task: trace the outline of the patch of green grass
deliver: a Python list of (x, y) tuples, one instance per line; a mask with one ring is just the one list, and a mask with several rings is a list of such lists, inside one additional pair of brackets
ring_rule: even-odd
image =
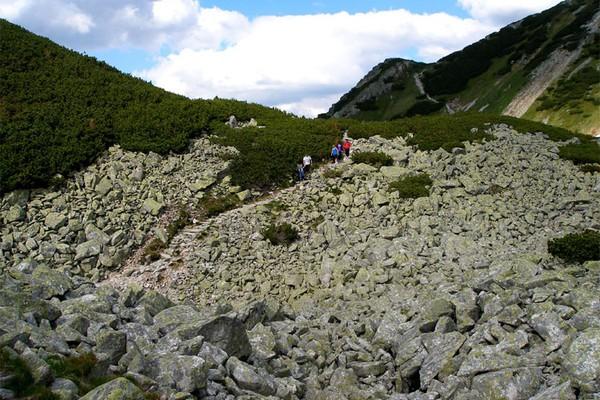
[(401, 199), (402, 198), (411, 198), (428, 197), (430, 193), (429, 188), (433, 182), (427, 174), (419, 174), (421, 175), (409, 176), (398, 180), (389, 184), (389, 192), (398, 192)]
[(38, 385), (34, 384), (33, 377), (30, 370), (22, 359), (15, 355), (4, 349), (0, 349), (0, 372), (9, 376), (8, 380), (4, 383), (3, 387), (14, 392), (17, 398), (21, 398), (41, 400), (59, 400), (59, 398), (43, 385)]
[(356, 163), (361, 163), (368, 164), (377, 168), (384, 166), (389, 166), (393, 165), (393, 159), (388, 155), (382, 152), (361, 152), (352, 154), (352, 160)]
[(202, 214), (209, 218), (213, 217), (230, 210), (235, 208), (239, 206), (240, 202), (239, 198), (235, 194), (231, 194), (226, 196), (217, 196), (209, 195), (205, 197), (200, 201), (199, 205), (199, 209)]
[(274, 200), (265, 204), (266, 208), (273, 212), (279, 212), (287, 210), (289, 208), (288, 205), (287, 205), (282, 202), (278, 200)]
[(548, 249), (549, 253), (566, 261), (571, 262), (583, 262), (593, 260), (600, 260), (600, 233), (594, 231), (588, 230), (582, 233), (565, 235), (563, 238), (553, 239), (548, 242)]
[(575, 144), (571, 144), (563, 146), (559, 149), (559, 154), (561, 158), (573, 161), (576, 164), (585, 164), (600, 163), (600, 145), (592, 141)]
[(288, 245), (297, 240), (299, 237), (298, 231), (294, 227), (288, 223), (284, 223), (280, 225), (272, 224), (268, 227), (262, 230), (261, 234), (274, 245)]
[(328, 179), (332, 179), (339, 178), (343, 175), (343, 170), (339, 168), (327, 168), (322, 174), (323, 177)]

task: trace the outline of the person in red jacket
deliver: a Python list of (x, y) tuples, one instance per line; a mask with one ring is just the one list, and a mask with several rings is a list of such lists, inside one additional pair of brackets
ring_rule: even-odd
[(346, 156), (346, 157), (350, 157), (350, 151), (352, 144), (348, 139), (345, 139), (342, 148), (343, 146), (343, 150)]

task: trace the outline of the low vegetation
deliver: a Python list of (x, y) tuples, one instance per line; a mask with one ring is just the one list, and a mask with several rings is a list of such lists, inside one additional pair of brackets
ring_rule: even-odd
[(377, 168), (384, 166), (389, 166), (393, 165), (393, 159), (388, 155), (382, 152), (362, 152), (358, 153), (354, 153), (352, 156), (352, 160), (356, 163), (361, 163), (368, 164)]
[(202, 215), (206, 217), (213, 217), (225, 212), (233, 209), (237, 207), (240, 203), (239, 198), (234, 194), (229, 194), (231, 195), (221, 196), (207, 195), (200, 201), (199, 206), (199, 210)]
[(398, 192), (400, 198), (411, 198), (428, 197), (430, 193), (430, 187), (433, 182), (427, 174), (421, 174), (413, 176), (407, 176), (389, 184), (389, 192)]
[(600, 173), (600, 164), (582, 164), (584, 165), (580, 165), (580, 170), (585, 173)]
[(576, 144), (569, 144), (561, 147), (559, 151), (560, 158), (570, 160), (577, 164), (600, 163), (600, 144), (590, 141)]
[(600, 233), (592, 230), (588, 230), (584, 232), (576, 234), (570, 234), (561, 238), (550, 240), (548, 243), (548, 249), (549, 253), (566, 261), (571, 262), (582, 262), (596, 260), (600, 260)]
[(5, 349), (0, 349), (0, 375), (4, 375), (3, 380), (6, 379), (3, 383), (3, 387), (13, 392), (18, 398), (22, 398), (42, 400), (59, 400), (59, 397), (55, 395), (46, 387), (42, 385), (36, 385), (30, 370), (21, 358)]
[(262, 230), (261, 233), (265, 239), (269, 240), (273, 245), (288, 245), (296, 241), (299, 237), (298, 231), (294, 227), (288, 223), (284, 223), (279, 225), (273, 224)]

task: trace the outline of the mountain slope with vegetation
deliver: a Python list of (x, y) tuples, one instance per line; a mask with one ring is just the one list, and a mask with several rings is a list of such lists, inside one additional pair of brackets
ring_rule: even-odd
[[(234, 184), (245, 188), (268, 189), (292, 183), (297, 160), (308, 153), (316, 160), (327, 159), (329, 148), (341, 134), (341, 129), (349, 129), (356, 138), (382, 135), (386, 137), (413, 135), (411, 141), (423, 149), (461, 147), (464, 140), (480, 140), (486, 124), (506, 123), (523, 132), (542, 131), (554, 138), (567, 139), (573, 136), (567, 131), (518, 119), (486, 114), (418, 117), (389, 122), (373, 122), (337, 119), (328, 120), (299, 118), (275, 109), (233, 100), (193, 100), (167, 92), (141, 80), (122, 73), (104, 63), (69, 50), (0, 19), (0, 155), (0, 193), (22, 188), (44, 187), (61, 181), (66, 176), (89, 164), (111, 145), (119, 144), (123, 149), (164, 154), (187, 151), (190, 139), (204, 133), (216, 134), (215, 142), (236, 147), (240, 152), (231, 162), (230, 171)], [(407, 86), (412, 85), (416, 94), (421, 83), (413, 78), (423, 65), (406, 62), (403, 68), (395, 68), (391, 76), (402, 76)], [(225, 124), (231, 114), (243, 121), (254, 117), (262, 126), (235, 130)], [(358, 98), (349, 100), (365, 107), (364, 102)], [(480, 130), (476, 136), (470, 132), (473, 128)], [(413, 106), (411, 115), (420, 113)]]
[[(451, 113), (462, 111), (483, 111), (526, 118), (549, 123), (590, 134), (600, 134), (600, 114), (597, 109), (600, 104), (600, 59), (598, 26), (600, 19), (600, 8), (594, 0), (576, 0), (562, 3), (544, 12), (530, 16), (432, 64), (420, 64), (413, 77), (399, 76), (396, 81), (386, 80), (382, 68), (367, 75), (370, 84), (364, 84), (364, 78), (349, 94), (372, 107), (365, 109), (347, 103), (348, 93), (329, 110), (325, 117), (350, 117), (369, 120), (392, 119), (418, 114)], [(406, 60), (392, 59), (385, 62), (387, 69), (412, 63)], [(370, 85), (381, 85), (382, 81), (389, 83), (386, 89), (372, 96)], [(415, 92), (415, 85), (410, 82), (411, 77), (421, 89)]]

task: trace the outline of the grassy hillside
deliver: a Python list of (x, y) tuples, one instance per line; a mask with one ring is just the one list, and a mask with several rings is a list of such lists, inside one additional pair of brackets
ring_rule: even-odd
[[(528, 110), (517, 113), (533, 120), (542, 121), (592, 134), (594, 129), (600, 129), (599, 95), (600, 75), (597, 68), (600, 62), (600, 51), (597, 44), (599, 34), (590, 34), (588, 25), (600, 10), (598, 2), (591, 0), (575, 0), (570, 2), (564, 2), (544, 12), (530, 16), (432, 64), (426, 65), (422, 68), (421, 80), (428, 97), (415, 92), (409, 83), (404, 85), (403, 91), (391, 90), (369, 99), (370, 109), (347, 113), (337, 102), (327, 115), (331, 117), (334, 110), (354, 118), (371, 120), (392, 119), (416, 114), (425, 115), (435, 113), (466, 111), (478, 111), (496, 114), (504, 113), (517, 97), (526, 95), (528, 85), (538, 78), (543, 81), (552, 79), (551, 65), (567, 57), (574, 57), (566, 71), (562, 71), (561, 79), (551, 88)], [(355, 97), (368, 92), (368, 87), (352, 89)], [(557, 50), (564, 51), (561, 55), (554, 55)], [(538, 96), (532, 91), (533, 100)]]
[[(129, 150), (163, 153), (185, 151), (191, 138), (207, 132), (214, 133), (217, 142), (238, 147), (241, 155), (233, 160), (230, 172), (234, 183), (247, 188), (265, 189), (289, 184), (294, 174), (296, 160), (308, 153), (316, 160), (326, 159), (331, 145), (340, 137), (342, 129), (348, 128), (354, 137), (414, 135), (409, 141), (423, 149), (450, 148), (462, 145), (463, 141), (482, 140), (487, 138), (484, 129), (488, 123), (507, 123), (522, 131), (543, 131), (560, 141), (573, 136), (568, 131), (522, 120), (483, 114), (468, 114), (452, 116), (417, 117), (389, 122), (370, 122), (354, 120), (332, 120), (298, 118), (280, 111), (258, 105), (229, 100), (192, 100), (159, 89), (146, 82), (121, 73), (106, 64), (66, 49), (0, 19), (0, 156), (0, 193), (19, 188), (43, 187), (51, 183), (56, 174), (67, 175), (90, 163), (109, 146), (117, 143)], [(223, 123), (233, 114), (243, 121), (254, 117), (266, 128), (231, 129)], [(408, 80), (404, 89), (397, 83), (397, 90), (417, 91)], [(478, 133), (472, 134), (471, 128), (479, 128)]]

